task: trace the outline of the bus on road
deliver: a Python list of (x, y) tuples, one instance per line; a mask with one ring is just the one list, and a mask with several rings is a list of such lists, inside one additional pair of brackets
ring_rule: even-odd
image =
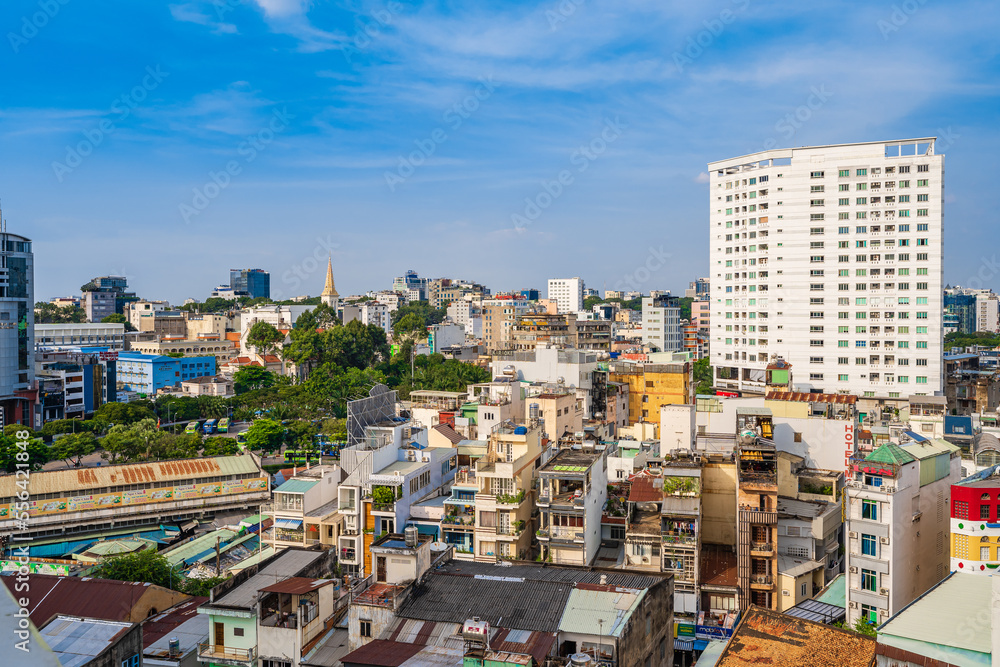
[(284, 453), (284, 460), (286, 463), (303, 464), (308, 461), (315, 462), (319, 460), (319, 452), (314, 450), (286, 450)]
[(210, 419), (205, 422), (203, 427), (203, 431), (205, 435), (210, 435), (214, 433), (216, 429), (217, 419)]
[(199, 427), (199, 421), (195, 420), (188, 423), (185, 429), (185, 434), (197, 434)]
[(219, 421), (216, 429), (218, 433), (228, 433), (230, 421), (228, 417), (226, 418), (221, 418)]

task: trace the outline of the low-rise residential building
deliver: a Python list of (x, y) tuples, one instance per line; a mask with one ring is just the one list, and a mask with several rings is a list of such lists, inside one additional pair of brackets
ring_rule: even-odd
[(737, 412), (736, 448), (734, 454), (737, 466), (737, 549), (741, 612), (745, 612), (751, 604), (766, 609), (777, 609), (778, 603), (776, 592), (778, 561), (777, 540), (778, 460), (776, 447), (771, 439), (773, 428), (770, 411), (762, 408), (739, 408)]
[(628, 420), (630, 424), (642, 421), (655, 423), (659, 421), (661, 408), (665, 405), (694, 403), (693, 365), (688, 362), (681, 363), (659, 364), (616, 362), (609, 366), (611, 381), (629, 385), (629, 411)]
[(547, 384), (559, 389), (572, 389), (582, 402), (585, 419), (593, 416), (596, 395), (603, 395), (606, 390), (595, 382), (595, 378), (601, 379), (598, 367), (598, 356), (597, 352), (551, 347), (539, 347), (532, 350), (495, 354), (491, 369), (494, 377), (505, 376), (532, 384)]
[(702, 489), (702, 460), (695, 461), (690, 457), (679, 457), (663, 461), (663, 497), (661, 509), (662, 527), (662, 571), (674, 575), (674, 605), (675, 613), (693, 618), (699, 611), (699, 581), (702, 527), (701, 493)]
[(77, 667), (110, 667), (120, 665), (140, 665), (143, 651), (142, 628), (140, 624), (71, 616), (59, 614), (39, 628), (39, 636), (52, 650), (62, 665)]
[(847, 622), (852, 626), (860, 617), (877, 625), (885, 621), (942, 579), (949, 570), (948, 536), (949, 532), (948, 504), (951, 486), (959, 480), (961, 464), (958, 448), (942, 440), (920, 440), (903, 445), (887, 443), (865, 457), (852, 459), (846, 494), (848, 590)]
[(338, 508), (339, 486), (345, 475), (341, 467), (337, 465), (321, 465), (306, 468), (274, 489), (273, 503), (271, 507), (274, 523), (267, 539), (273, 547), (297, 546), (308, 547), (322, 543), (321, 535), (328, 532), (326, 544), (336, 544), (335, 529), (340, 525)]
[(291, 548), (280, 552), (258, 566), (245, 570), (214, 589), (210, 601), (198, 608), (198, 613), (208, 616), (209, 626), (208, 640), (199, 646), (198, 661), (203, 663), (233, 667), (255, 667), (275, 661), (297, 667), (301, 660), (301, 648), (324, 632), (326, 620), (334, 613), (332, 581), (324, 578), (330, 575), (331, 560), (323, 552)]
[(680, 324), (680, 307), (678, 298), (667, 295), (658, 297), (642, 297), (642, 339), (644, 347), (655, 352), (671, 352), (683, 350), (683, 342)]
[(180, 383), (183, 395), (198, 396), (211, 396), (227, 398), (235, 395), (233, 380), (227, 376), (219, 375), (206, 375), (206, 376), (189, 379)]
[(539, 494), (536, 504), (539, 511), (539, 522), (536, 534), (540, 547), (540, 560), (561, 564), (588, 565), (592, 563), (601, 544), (602, 532), (601, 527), (603, 511), (607, 495), (608, 474), (607, 459), (609, 451), (605, 445), (594, 445), (592, 441), (577, 448), (561, 449), (538, 470)]
[(577, 397), (575, 393), (543, 386), (541, 387), (533, 386), (528, 389), (529, 393), (525, 400), (527, 410), (517, 421), (524, 421), (535, 417), (541, 420), (544, 429), (543, 434), (551, 440), (558, 440), (582, 432), (583, 428), (583, 411), (582, 402)]

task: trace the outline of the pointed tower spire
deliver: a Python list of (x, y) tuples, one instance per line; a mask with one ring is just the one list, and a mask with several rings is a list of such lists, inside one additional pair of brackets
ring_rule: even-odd
[(335, 310), (337, 309), (339, 301), (339, 295), (336, 290), (334, 282), (332, 267), (332, 255), (328, 262), (328, 266), (325, 284), (321, 297), (321, 302)]

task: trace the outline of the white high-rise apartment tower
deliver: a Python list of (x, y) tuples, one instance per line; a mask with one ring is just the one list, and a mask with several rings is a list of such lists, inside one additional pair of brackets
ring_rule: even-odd
[(584, 298), (584, 281), (578, 277), (566, 279), (548, 279), (547, 298), (556, 300), (559, 313), (575, 313), (583, 310)]
[(935, 138), (913, 139), (772, 150), (710, 163), (711, 358), (718, 387), (752, 392), (764, 390), (766, 365), (779, 355), (791, 363), (796, 390), (884, 397), (931, 395), (942, 390), (942, 237), (944, 156), (935, 154)]

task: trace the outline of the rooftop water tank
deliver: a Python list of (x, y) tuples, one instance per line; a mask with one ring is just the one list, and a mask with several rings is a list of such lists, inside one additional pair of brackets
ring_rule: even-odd
[(405, 528), (404, 533), (405, 543), (408, 548), (415, 548), (418, 543), (418, 537), (419, 533), (418, 528), (414, 525), (410, 525)]
[(569, 665), (572, 667), (590, 667), (594, 665), (593, 659), (590, 655), (583, 653), (577, 653), (569, 656)]
[(517, 435), (526, 435), (527, 433), (527, 428), (524, 426), (517, 426), (514, 430), (514, 434)]

